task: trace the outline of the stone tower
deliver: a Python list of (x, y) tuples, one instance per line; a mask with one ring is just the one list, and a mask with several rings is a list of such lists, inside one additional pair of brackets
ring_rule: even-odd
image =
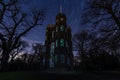
[(46, 67), (58, 69), (59, 68), (68, 68), (72, 67), (73, 59), (72, 48), (71, 33), (71, 28), (67, 26), (66, 19), (65, 13), (64, 15), (61, 11), (56, 17), (56, 23), (53, 25), (48, 25), (46, 31), (46, 39), (45, 43), (46, 47), (46, 54), (45, 65)]

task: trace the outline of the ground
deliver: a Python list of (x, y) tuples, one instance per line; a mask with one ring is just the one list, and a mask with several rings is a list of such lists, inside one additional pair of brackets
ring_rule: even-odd
[(67, 72), (48, 72), (32, 71), (17, 71), (15, 72), (1, 72), (0, 75), (0, 80), (120, 80), (120, 72), (91, 72), (83, 73)]

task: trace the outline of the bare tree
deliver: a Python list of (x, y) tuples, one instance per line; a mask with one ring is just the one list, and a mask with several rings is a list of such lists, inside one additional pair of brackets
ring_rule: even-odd
[(20, 46), (19, 42), (20, 42), (21, 37), (25, 36), (29, 31), (35, 27), (40, 26), (38, 25), (42, 25), (45, 15), (44, 16), (45, 10), (35, 10), (28, 14), (26, 13), (22, 13), (22, 12), (19, 7), (18, 4), (18, 0), (8, 0), (7, 2), (3, 0), (0, 0), (0, 4), (2, 7), (1, 6), (0, 17), (0, 36), (1, 44), (1, 48), (3, 52), (2, 53), (2, 61), (1, 59), (2, 70), (4, 70), (6, 68), (8, 59), (9, 59), (9, 56), (12, 51)]
[[(99, 32), (100, 37), (101, 38), (97, 39), (96, 45), (97, 43), (98, 47), (103, 49), (104, 48), (106, 52), (120, 56), (119, 55), (119, 44), (120, 46), (119, 40), (119, 36), (117, 35), (120, 35), (120, 0), (86, 0), (85, 3), (86, 4), (83, 9), (82, 18), (82, 24), (85, 25), (87, 24), (88, 26), (88, 24), (95, 27)], [(93, 43), (95, 43), (94, 41)]]
[(32, 45), (33, 51), (34, 51), (31, 58), (29, 62), (30, 64), (34, 62), (38, 62), (38, 60), (40, 64), (42, 64), (43, 56), (42, 49), (43, 51), (43, 45), (39, 44), (40, 43), (36, 43)]
[(89, 45), (92, 38), (92, 37), (87, 30), (84, 30), (80, 32), (79, 33), (74, 35), (74, 39), (72, 40), (74, 40), (74, 44), (76, 47), (78, 51), (80, 58), (81, 56), (82, 66), (82, 70), (84, 71), (86, 67), (86, 63), (85, 59), (86, 61), (86, 56), (88, 52), (87, 51), (89, 50), (89, 46), (91, 45)]
[(10, 63), (12, 63), (14, 59), (18, 54), (23, 53), (24, 53), (24, 52), (26, 48), (27, 46), (28, 48), (28, 43), (24, 41), (21, 40), (19, 43), (21, 45), (13, 50), (12, 51), (10, 54), (11, 60), (10, 58)]
[(96, 26), (104, 29), (101, 30), (106, 31), (111, 31), (120, 30), (120, 0), (86, 0), (85, 5), (84, 9), (83, 7), (82, 20), (82, 24), (92, 24), (92, 26)]

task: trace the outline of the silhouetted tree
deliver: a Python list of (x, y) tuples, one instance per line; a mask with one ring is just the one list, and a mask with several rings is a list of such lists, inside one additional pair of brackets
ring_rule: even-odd
[(10, 63), (12, 63), (15, 57), (19, 54), (24, 53), (24, 52), (26, 48), (27, 46), (28, 48), (28, 43), (26, 41), (22, 41), (22, 40), (18, 43), (20, 44), (18, 48), (16, 48), (13, 50), (12, 51), (10, 54)]
[(80, 58), (81, 56), (81, 62), (82, 60), (81, 64), (82, 62), (81, 67), (82, 65), (82, 70), (85, 70), (86, 66), (86, 61), (87, 53), (89, 52), (87, 52), (89, 49), (89, 45), (92, 38), (92, 37), (89, 33), (89, 31), (85, 30), (84, 30), (79, 33), (74, 35), (74, 44), (76, 47), (79, 53)]
[(20, 43), (20, 38), (28, 33), (30, 30), (39, 25), (42, 25), (45, 15), (44, 16), (45, 10), (35, 10), (30, 12), (32, 13), (26, 14), (28, 13), (23, 13), (20, 9), (18, 4), (18, 0), (7, 0), (9, 1), (4, 0), (0, 0), (0, 27), (0, 38), (1, 42), (0, 43), (2, 51), (2, 55), (1, 64), (2, 70), (5, 70), (7, 66), (7, 64), (9, 57), (10, 53), (15, 49), (19, 47)]
[(83, 8), (82, 21), (83, 24), (87, 24), (85, 23), (89, 24), (89, 23), (93, 25), (91, 26), (104, 27), (108, 27), (106, 28), (102, 29), (104, 30), (105, 29), (105, 31), (113, 31), (119, 29), (120, 31), (120, 8), (118, 7), (120, 7), (119, 3), (120, 5), (120, 0), (86, 0), (85, 2), (86, 6)]
[(105, 33), (107, 34), (102, 34), (102, 32), (98, 33), (95, 34), (95, 31), (92, 30), (92, 32), (87, 30), (84, 30), (74, 36), (74, 43), (79, 52), (79, 55), (82, 57), (80, 58), (82, 62), (81, 63), (81, 67), (78, 68), (81, 68), (83, 70), (115, 70), (119, 68), (119, 62), (120, 64), (119, 58), (120, 60), (119, 55), (120, 57), (119, 53), (119, 50), (120, 46), (119, 48), (120, 42), (119, 44), (120, 40), (119, 42), (120, 39), (118, 30), (114, 35), (109, 34)]
[[(96, 63), (99, 67), (101, 66), (102, 68), (102, 65), (107, 68), (108, 67), (109, 68), (111, 67), (107, 66), (107, 67), (105, 65), (110, 65), (112, 63), (116, 63), (116, 66), (118, 62), (119, 64), (120, 58), (119, 52), (120, 46), (119, 48), (120, 42), (119, 44), (120, 40), (120, 36), (119, 38), (120, 32), (120, 8), (118, 7), (120, 7), (119, 3), (120, 5), (120, 0), (86, 0), (85, 3), (83, 10), (82, 17), (82, 25), (93, 26), (94, 26), (93, 32), (97, 31), (96, 35), (92, 41), (89, 45), (90, 46), (89, 53), (89, 57), (91, 57), (87, 60), (90, 61), (91, 61), (93, 65), (91, 66), (95, 66)], [(111, 60), (111, 63), (108, 61), (103, 58), (108, 58), (106, 59)], [(106, 62), (106, 63), (103, 62), (107, 61)], [(119, 62), (118, 60), (119, 58)]]
[[(32, 45), (33, 50), (32, 48), (33, 52), (34, 53), (32, 53), (30, 58), (29, 59), (29, 66), (31, 66), (35, 67), (35, 63), (37, 68), (38, 65), (38, 69), (39, 68), (43, 66), (43, 54), (44, 56), (43, 51), (43, 45), (39, 43), (36, 43)], [(34, 64), (34, 65), (33, 66), (33, 64)]]

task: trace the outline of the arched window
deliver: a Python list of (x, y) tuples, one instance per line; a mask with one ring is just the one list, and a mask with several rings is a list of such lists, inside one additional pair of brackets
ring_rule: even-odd
[(58, 40), (56, 40), (56, 47), (58, 47)]
[(52, 49), (54, 49), (54, 42), (52, 42)]
[(54, 42), (52, 42), (51, 45), (50, 51), (51, 55), (54, 53)]
[(65, 18), (60, 18), (61, 21), (65, 20), (63, 19)]
[(58, 55), (55, 55), (55, 63), (59, 62), (58, 61)]
[(61, 25), (60, 27), (60, 31), (64, 31), (64, 25)]
[(61, 39), (60, 42), (60, 46), (64, 46), (64, 39)]

